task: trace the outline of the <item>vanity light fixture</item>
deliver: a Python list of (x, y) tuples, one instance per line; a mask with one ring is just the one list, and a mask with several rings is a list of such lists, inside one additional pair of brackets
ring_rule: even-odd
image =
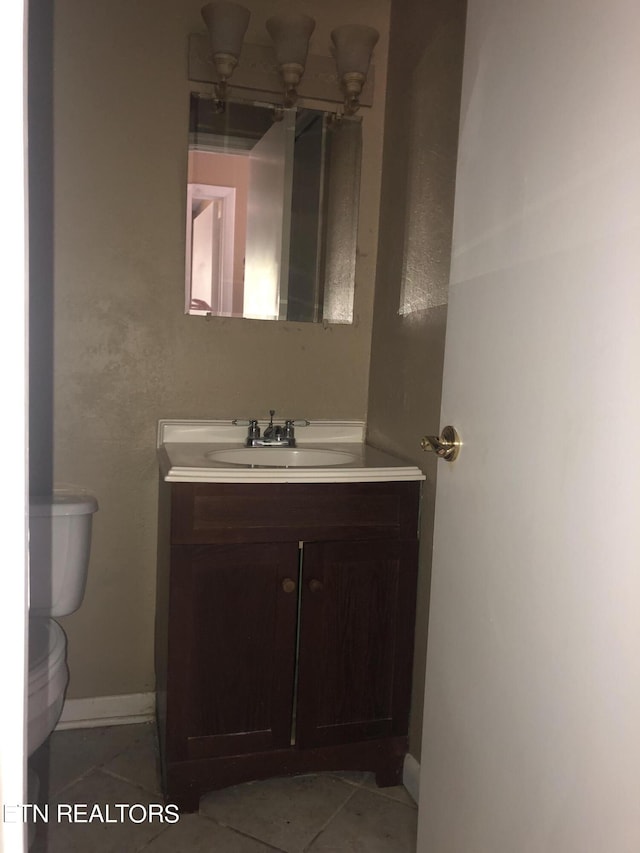
[(277, 62), (284, 85), (284, 107), (291, 107), (295, 105), (298, 97), (297, 88), (303, 75), (308, 53), (309, 40), (315, 27), (315, 20), (304, 13), (290, 13), (270, 17), (266, 23), (266, 28), (275, 46)]
[[(208, 31), (208, 52), (206, 38), (200, 38), (203, 45), (194, 55), (194, 66), (192, 79), (213, 81), (218, 111), (224, 111), (229, 79), (238, 64), (251, 13), (249, 9), (231, 0), (213, 0), (200, 9)], [(379, 38), (379, 32), (371, 26), (351, 24), (336, 27), (331, 33), (331, 50), (337, 69), (337, 77), (344, 100), (344, 115), (353, 116), (361, 106), (360, 100), (369, 70), (373, 50)], [(276, 65), (284, 87), (283, 107), (294, 107), (298, 98), (298, 89), (307, 64), (310, 39), (315, 28), (315, 19), (303, 13), (289, 12), (271, 16), (265, 23), (275, 49)], [(268, 46), (247, 44), (244, 51), (247, 67), (238, 70), (236, 86), (240, 89), (278, 93), (278, 75), (272, 63)], [(339, 94), (331, 92), (333, 75), (329, 56), (314, 56), (309, 59), (308, 79), (304, 88), (311, 98), (339, 102)], [(371, 105), (372, 93), (368, 91), (362, 105)], [(192, 58), (190, 51), (190, 75)]]
[(202, 7), (201, 13), (209, 32), (211, 47), (211, 57), (215, 66), (218, 79), (215, 85), (216, 96), (220, 109), (223, 111), (227, 93), (227, 82), (237, 65), (250, 16), (250, 11), (245, 7), (229, 0), (219, 0), (219, 2), (211, 2)]
[(336, 61), (338, 75), (345, 98), (344, 105), (344, 114), (349, 115), (354, 115), (360, 107), (359, 98), (366, 79), (373, 49), (379, 38), (378, 30), (365, 25), (344, 25), (333, 30), (331, 34), (332, 46), (332, 52)]

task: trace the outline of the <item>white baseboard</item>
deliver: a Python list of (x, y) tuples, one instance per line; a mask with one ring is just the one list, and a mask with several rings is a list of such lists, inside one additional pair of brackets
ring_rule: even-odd
[(406, 754), (404, 762), (403, 775), (403, 782), (404, 786), (416, 804), (418, 804), (419, 796), (420, 768), (420, 764), (412, 755)]
[(147, 693), (97, 697), (80, 699), (69, 699), (65, 701), (60, 719), (55, 730), (75, 729), (129, 724), (145, 722), (153, 719), (155, 715), (155, 693)]

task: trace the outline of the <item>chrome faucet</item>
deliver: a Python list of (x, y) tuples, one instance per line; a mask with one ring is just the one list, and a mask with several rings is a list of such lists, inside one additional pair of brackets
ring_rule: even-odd
[(261, 437), (257, 418), (247, 421), (235, 420), (231, 422), (235, 425), (248, 425), (248, 433), (244, 446), (251, 447), (295, 447), (296, 443), (294, 426), (307, 426), (310, 422), (306, 420), (285, 420), (284, 425), (277, 425), (272, 422), (276, 410), (270, 410), (270, 420)]
[(263, 439), (269, 441), (274, 439), (278, 441), (281, 439), (281, 426), (274, 426), (273, 421), (273, 417), (275, 413), (275, 410), (270, 410), (270, 421), (268, 426), (264, 429)]

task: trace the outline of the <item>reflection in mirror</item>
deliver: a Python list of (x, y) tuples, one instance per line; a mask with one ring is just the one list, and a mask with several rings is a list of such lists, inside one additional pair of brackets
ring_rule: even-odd
[(264, 104), (227, 102), (224, 113), (217, 112), (212, 97), (191, 93), (188, 165), (186, 259), (186, 313), (258, 319), (352, 323), (361, 153), (361, 119), (299, 107), (288, 109)]

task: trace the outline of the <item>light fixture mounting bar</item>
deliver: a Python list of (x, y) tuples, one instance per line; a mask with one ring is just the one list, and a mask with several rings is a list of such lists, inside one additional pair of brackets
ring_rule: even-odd
[[(274, 100), (282, 96), (282, 81), (272, 47), (267, 45), (255, 45), (244, 43), (239, 61), (234, 70), (230, 86), (233, 91), (254, 97), (261, 93), (267, 93), (276, 96)], [(309, 55), (298, 91), (300, 97), (342, 105), (343, 100), (334, 59), (328, 56)], [(188, 77), (190, 81), (201, 83), (212, 83), (216, 81), (215, 70), (210, 58), (211, 47), (207, 35), (195, 33), (189, 36), (188, 67)], [(373, 102), (374, 82), (374, 64), (369, 69), (365, 85), (359, 98), (360, 106), (371, 107)]]

